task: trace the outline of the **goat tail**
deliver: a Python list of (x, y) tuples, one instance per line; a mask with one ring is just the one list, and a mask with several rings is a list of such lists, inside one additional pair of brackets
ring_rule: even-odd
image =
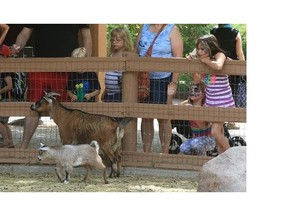
[(122, 119), (121, 120), (119, 123), (119, 127), (123, 128), (134, 118), (130, 117), (126, 117)]
[(94, 140), (90, 143), (90, 146), (94, 147), (98, 155), (99, 151), (99, 147), (100, 149), (98, 142)]

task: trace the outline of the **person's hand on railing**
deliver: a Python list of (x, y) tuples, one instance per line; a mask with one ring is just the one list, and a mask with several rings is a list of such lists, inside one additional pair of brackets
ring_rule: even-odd
[(15, 44), (14, 43), (11, 47), (11, 51), (12, 55), (16, 55), (20, 52), (21, 48), (19, 45)]

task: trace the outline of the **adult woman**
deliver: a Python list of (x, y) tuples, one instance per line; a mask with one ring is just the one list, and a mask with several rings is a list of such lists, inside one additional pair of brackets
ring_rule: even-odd
[[(9, 93), (11, 96), (11, 90), (13, 86), (11, 73), (0, 73), (0, 102), (3, 101), (9, 101)], [(8, 125), (8, 123), (9, 117), (4, 117), (0, 116), (0, 133), (3, 139), (4, 143), (2, 147), (14, 147), (12, 139), (12, 136), (11, 131)], [(9, 30), (9, 26), (5, 24), (0, 24), (0, 45), (2, 45), (3, 41), (4, 41)]]
[[(178, 57), (183, 57), (183, 42), (181, 34), (178, 28), (173, 24), (167, 24), (159, 35), (155, 42), (153, 46), (152, 53), (151, 57), (161, 57), (165, 58)], [(176, 90), (179, 73), (173, 72), (150, 72), (150, 97), (144, 103), (163, 104), (167, 104), (167, 91), (168, 85), (173, 86)], [(137, 37), (135, 46), (134, 50), (138, 55), (144, 57), (153, 40), (161, 28), (163, 24), (144, 24), (141, 29), (140, 33)], [(154, 134), (154, 130), (153, 119), (147, 119), (143, 118), (141, 124), (141, 132), (144, 150), (144, 152), (151, 152), (151, 148)], [(169, 145), (171, 138), (171, 132), (172, 128), (170, 120), (166, 119), (157, 119), (159, 124), (159, 135), (163, 153), (169, 153)]]

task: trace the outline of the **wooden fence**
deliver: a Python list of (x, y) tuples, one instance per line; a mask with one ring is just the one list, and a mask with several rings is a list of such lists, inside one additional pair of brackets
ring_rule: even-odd
[[(94, 57), (84, 58), (24, 58), (0, 59), (0, 72), (15, 72), (19, 71), (26, 72), (39, 72), (96, 71), (100, 72), (107, 71), (124, 71), (123, 75), (122, 96), (123, 102), (119, 103), (109, 103), (99, 102), (91, 103), (63, 102), (65, 106), (82, 110), (90, 113), (101, 114), (120, 117), (133, 117), (136, 119), (128, 124), (123, 142), (123, 166), (148, 167), (174, 169), (197, 170), (206, 162), (212, 158), (204, 157), (184, 155), (175, 155), (156, 153), (148, 153), (137, 152), (136, 148), (137, 138), (137, 118), (176, 119), (189, 120), (193, 120), (241, 122), (246, 123), (246, 109), (242, 108), (222, 108), (200, 107), (189, 107), (173, 105), (165, 105), (145, 104), (137, 103), (137, 73), (141, 71), (166, 71), (190, 73), (217, 73), (246, 76), (246, 62), (242, 61), (226, 61), (223, 70), (220, 72), (213, 71), (198, 60), (193, 60), (189, 61), (181, 58), (149, 58), (129, 57), (119, 58), (98, 58)], [(35, 159), (38, 150), (32, 149), (10, 149), (0, 148), (0, 163), (16, 163), (33, 164), (38, 163)], [(1, 102), (0, 116), (36, 116), (36, 113), (30, 110), (31, 102)]]

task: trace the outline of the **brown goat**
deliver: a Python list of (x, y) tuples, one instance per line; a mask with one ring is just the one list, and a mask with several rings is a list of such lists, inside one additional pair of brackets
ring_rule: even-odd
[(119, 122), (110, 116), (87, 113), (76, 109), (69, 109), (62, 105), (54, 96), (60, 96), (59, 94), (51, 92), (46, 94), (41, 99), (31, 106), (32, 111), (37, 111), (40, 115), (44, 113), (49, 113), (50, 116), (58, 126), (61, 140), (63, 144), (74, 144), (89, 143), (93, 140), (96, 140), (99, 144), (104, 154), (108, 157), (112, 164), (110, 177), (120, 175), (121, 161), (119, 153), (121, 146), (121, 141), (124, 134), (124, 126), (133, 118), (124, 118)]

